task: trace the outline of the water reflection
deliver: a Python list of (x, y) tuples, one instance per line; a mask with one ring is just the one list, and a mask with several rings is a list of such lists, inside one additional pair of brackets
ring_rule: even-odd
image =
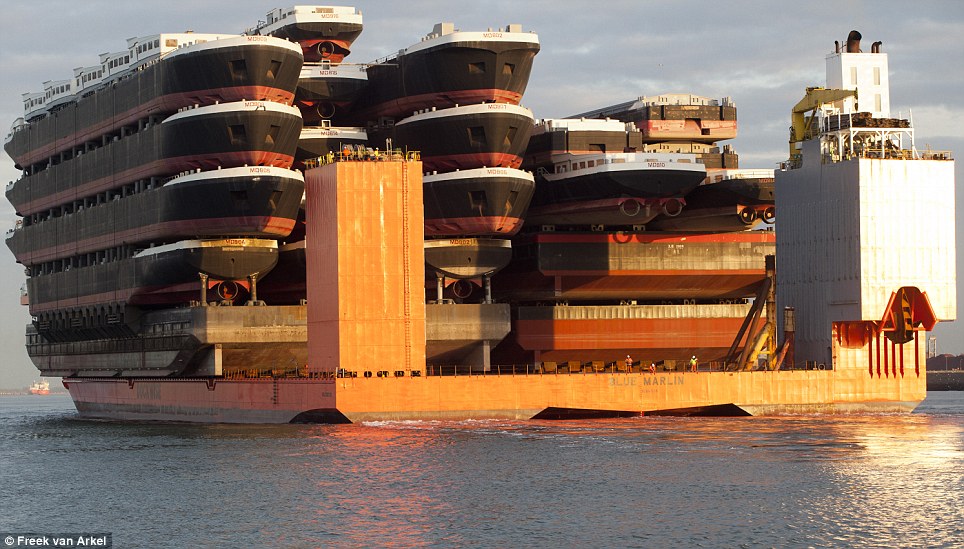
[(936, 400), (914, 415), (780, 417), (776, 418), (635, 418), (594, 421), (379, 422), (359, 425), (211, 426), (77, 421), (68, 409), (15, 410), (0, 400), (0, 499), (18, 504), (4, 506), (6, 525), (15, 528), (71, 531), (80, 527), (112, 531), (118, 546), (284, 546), (288, 547), (447, 546), (659, 547), (689, 546), (956, 546), (964, 536), (964, 398)]

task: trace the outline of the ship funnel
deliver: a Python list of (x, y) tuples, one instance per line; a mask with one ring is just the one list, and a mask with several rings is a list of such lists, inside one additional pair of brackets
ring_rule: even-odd
[(835, 45), (835, 53), (840, 53), (840, 42), (836, 40), (834, 41)]
[(862, 36), (857, 30), (852, 30), (848, 36), (846, 47), (846, 51), (849, 53), (860, 53), (860, 41)]
[(881, 53), (880, 48), (882, 44), (882, 42), (881, 41), (877, 41), (872, 44), (871, 52), (874, 53)]

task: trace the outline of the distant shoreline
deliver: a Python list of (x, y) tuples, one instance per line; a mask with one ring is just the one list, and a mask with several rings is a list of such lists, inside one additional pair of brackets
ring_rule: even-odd
[(28, 389), (0, 389), (0, 397), (13, 396), (35, 396), (39, 397), (50, 396), (69, 396), (68, 392), (64, 390), (58, 391), (52, 391), (47, 395), (31, 395)]

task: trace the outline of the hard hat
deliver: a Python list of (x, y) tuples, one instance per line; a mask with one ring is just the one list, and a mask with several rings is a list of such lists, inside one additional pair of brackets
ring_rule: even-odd
[(694, 356), (696, 355), (692, 356), (693, 359), (697, 358)]

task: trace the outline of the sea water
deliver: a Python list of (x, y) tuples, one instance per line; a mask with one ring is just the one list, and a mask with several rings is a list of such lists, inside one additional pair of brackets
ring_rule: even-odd
[(81, 421), (67, 396), (0, 397), (0, 532), (108, 532), (114, 547), (924, 547), (964, 547), (964, 392), (933, 392), (914, 414), (756, 418), (636, 418), (584, 421), (379, 422), (356, 425), (302, 425), (256, 426)]

